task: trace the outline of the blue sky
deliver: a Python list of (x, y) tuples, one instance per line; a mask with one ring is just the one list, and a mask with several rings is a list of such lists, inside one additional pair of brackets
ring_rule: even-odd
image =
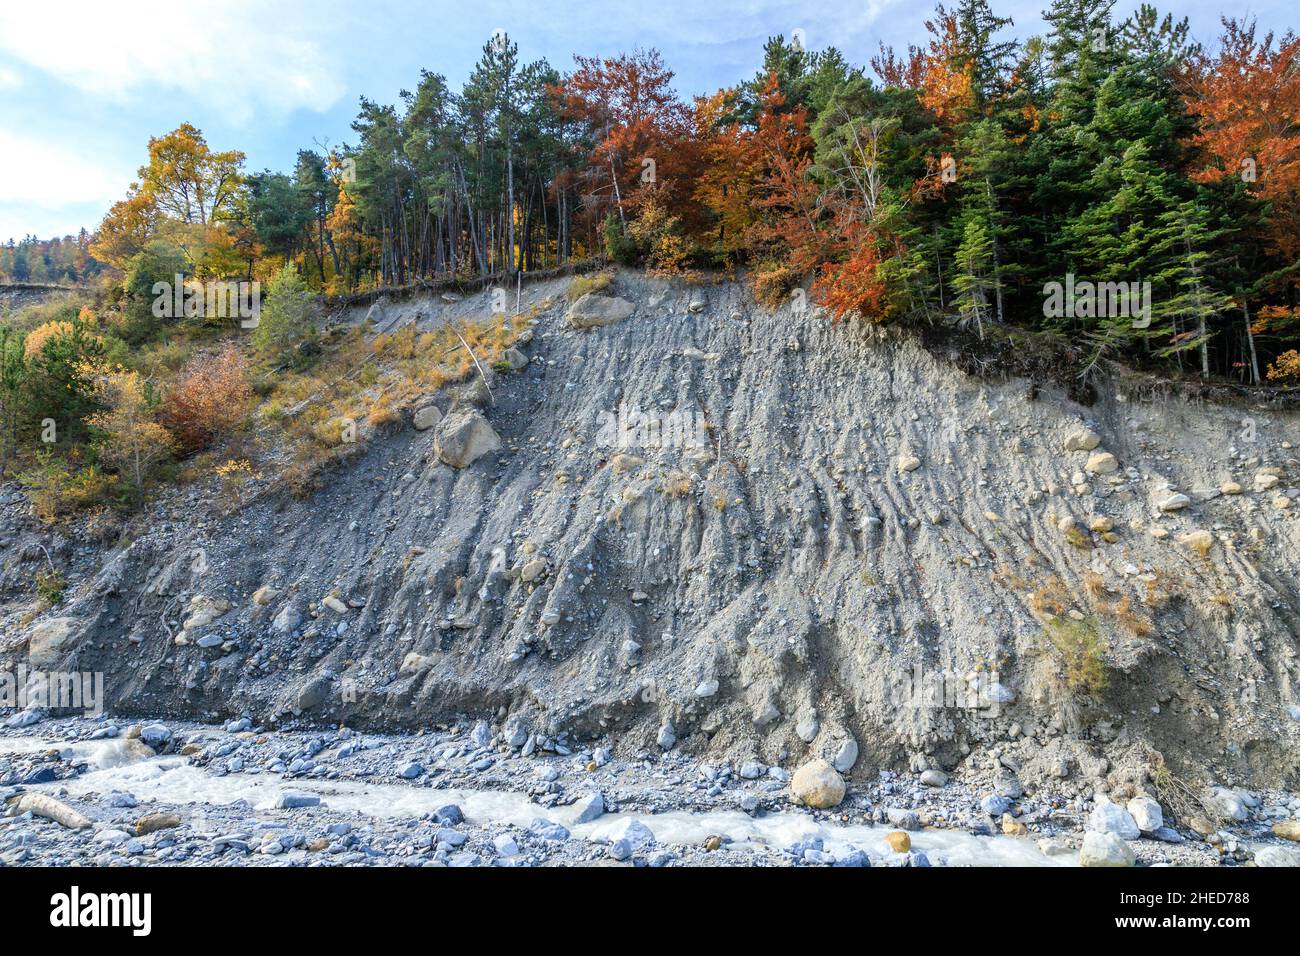
[[(495, 29), (507, 30), (525, 61), (544, 57), (564, 71), (575, 54), (609, 54), (639, 46), (660, 48), (685, 95), (711, 91), (752, 75), (760, 65), (763, 40), (802, 28), (809, 48), (837, 45), (854, 63), (865, 63), (882, 41), (900, 48), (924, 38), (924, 22), (934, 10), (930, 0), (641, 0), (459, 0), (118, 0), (1, 0), (0, 5), (0, 242), (32, 232), (43, 238), (95, 228), (108, 206), (123, 195), (144, 159), (146, 140), (188, 121), (200, 127), (213, 148), (243, 150), (250, 170), (290, 168), (298, 148), (348, 141), (359, 95), (394, 103), (400, 89), (414, 87), (421, 67), (444, 73), (458, 87)], [(1282, 33), (1291, 26), (1290, 2), (1258, 0), (1242, 6), (1225, 0), (1183, 0), (1176, 11), (1190, 18), (1195, 36), (1209, 45), (1217, 34), (1220, 11), (1257, 16), (1262, 27)], [(1042, 0), (993, 0), (994, 11), (1013, 17), (1020, 37), (1042, 32)], [(1119, 0), (1115, 13), (1126, 16), (1138, 3)]]

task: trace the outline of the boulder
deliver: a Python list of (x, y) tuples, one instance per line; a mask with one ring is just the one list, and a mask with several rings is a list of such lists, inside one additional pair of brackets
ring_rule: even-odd
[(624, 299), (591, 292), (581, 296), (571, 305), (566, 318), (575, 329), (589, 329), (611, 325), (630, 317), (635, 310), (635, 305)]
[(1269, 846), (1257, 850), (1254, 855), (1254, 861), (1257, 867), (1300, 867), (1300, 856), (1285, 847)]
[(484, 416), (476, 410), (461, 408), (455, 409), (444, 418), (438, 427), (435, 439), (435, 453), (442, 462), (454, 468), (461, 469), (468, 467), (484, 455), (500, 450), (503, 446), (500, 438)]
[(1272, 827), (1272, 832), (1278, 837), (1295, 842), (1300, 842), (1300, 820), (1287, 820), (1275, 823)]
[(28, 633), (28, 652), (29, 664), (34, 668), (43, 668), (57, 663), (70, 641), (76, 637), (76, 619), (68, 617), (50, 619), (33, 626)]
[(252, 596), (252, 601), (255, 606), (264, 606), (270, 604), (279, 595), (279, 591), (275, 588), (269, 585), (264, 585), (256, 590)]
[(421, 407), (416, 410), (413, 417), (413, 426), (416, 430), (423, 431), (437, 426), (442, 421), (443, 416), (439, 408), (435, 405), (430, 404)]
[(167, 812), (157, 812), (144, 815), (136, 822), (135, 830), (138, 836), (144, 836), (160, 830), (180, 827), (181, 819), (178, 814)]
[(230, 604), (223, 599), (200, 595), (195, 595), (191, 600), (188, 607), (188, 615), (182, 626), (185, 631), (190, 632), (209, 625), (221, 617), (230, 610)]
[(855, 764), (859, 755), (859, 746), (854, 738), (848, 738), (840, 744), (831, 758), (830, 762), (834, 769), (841, 773), (847, 773)]
[(304, 711), (313, 709), (320, 706), (329, 698), (331, 691), (331, 682), (323, 677), (318, 677), (307, 682), (298, 692), (295, 703), (298, 710)]
[(414, 673), (423, 671), (432, 667), (434, 663), (434, 658), (430, 656), (422, 655), (415, 652), (410, 652), (405, 655), (400, 668), (401, 673)]
[(1100, 436), (1089, 428), (1080, 428), (1068, 433), (1064, 443), (1064, 450), (1069, 451), (1090, 451), (1096, 448), (1100, 443)]
[(271, 628), (274, 633), (281, 635), (288, 635), (298, 628), (302, 621), (302, 613), (292, 604), (286, 604), (274, 617), (271, 624)]
[(1159, 511), (1164, 512), (1170, 512), (1184, 509), (1191, 504), (1191, 500), (1187, 495), (1180, 493), (1173, 493), (1160, 498), (1157, 502), (1156, 506)]
[(1206, 792), (1206, 804), (1222, 821), (1241, 822), (1246, 820), (1248, 815), (1247, 807), (1239, 795), (1224, 787), (1214, 787)]
[(1145, 796), (1139, 796), (1127, 802), (1126, 809), (1143, 834), (1150, 834), (1160, 830), (1164, 825), (1162, 808), (1156, 800)]
[(1108, 800), (1098, 801), (1088, 821), (1087, 830), (1095, 832), (1113, 834), (1123, 839), (1137, 839), (1141, 833), (1139, 826), (1128, 810)]
[(885, 841), (894, 852), (901, 853), (907, 853), (911, 848), (911, 842), (909, 834), (903, 831), (891, 831), (885, 835)]
[(1136, 861), (1136, 855), (1130, 846), (1116, 834), (1091, 830), (1085, 834), (1079, 857), (1079, 865), (1085, 867), (1132, 867)]
[(846, 788), (843, 778), (828, 762), (820, 758), (816, 758), (806, 763), (797, 770), (791, 781), (791, 790), (796, 799), (807, 806), (818, 809), (827, 809), (837, 806), (845, 796)]

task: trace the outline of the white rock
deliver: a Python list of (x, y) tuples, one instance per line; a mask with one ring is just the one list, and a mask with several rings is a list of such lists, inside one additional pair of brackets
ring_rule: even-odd
[(1136, 855), (1124, 840), (1112, 833), (1093, 831), (1087, 831), (1085, 835), (1079, 857), (1079, 864), (1084, 867), (1132, 867), (1136, 861)]
[(1164, 825), (1162, 808), (1156, 800), (1146, 796), (1139, 796), (1128, 801), (1126, 808), (1142, 833), (1151, 833), (1160, 829)]
[(1125, 808), (1107, 800), (1099, 800), (1088, 820), (1087, 829), (1096, 832), (1113, 834), (1123, 839), (1138, 839), (1141, 831), (1133, 816)]

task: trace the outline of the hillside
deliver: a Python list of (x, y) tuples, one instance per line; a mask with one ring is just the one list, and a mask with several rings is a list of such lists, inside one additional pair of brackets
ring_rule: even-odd
[[(1067, 779), (1082, 785), (1165, 769), (1188, 781), (1295, 787), (1300, 728), (1296, 683), (1298, 555), (1296, 413), (1169, 401), (1150, 403), (1113, 388), (1084, 408), (1051, 387), (974, 380), (907, 338), (882, 337), (808, 313), (757, 307), (741, 284), (690, 285), (621, 271), (609, 292), (634, 310), (611, 324), (578, 330), (567, 320), (566, 279), (524, 287), (523, 310), (538, 308), (519, 344), (528, 364), (426, 396), (443, 418), (365, 430), (360, 448), (306, 501), (270, 489), (233, 512), (197, 488), (170, 491), (107, 545), (35, 524), (10, 490), (0, 517), (0, 665), (104, 671), (111, 710), (209, 720), (247, 714), (283, 726), (340, 724), (384, 730), (417, 729), (460, 715), (488, 719), (517, 748), (528, 738), (609, 740), (623, 753), (673, 745), (700, 755), (792, 764), (823, 753), (864, 780), (880, 769), (933, 766), (975, 772), (1011, 759), (1026, 780)], [(487, 293), (471, 298), (431, 295), (344, 310), (331, 323), (427, 327), (490, 308)], [(619, 447), (619, 409), (679, 415), (653, 441), (693, 439), (697, 412), (706, 426), (697, 447)], [(925, 706), (905, 694), (918, 669), (977, 687), (975, 706)], [(39, 615), (30, 581), (49, 556), (71, 582), (61, 605)], [(603, 321), (620, 313), (616, 300), (598, 294), (574, 307)]]

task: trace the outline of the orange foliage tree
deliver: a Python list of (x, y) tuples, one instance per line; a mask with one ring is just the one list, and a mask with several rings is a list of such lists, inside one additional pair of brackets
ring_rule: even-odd
[(163, 421), (186, 452), (193, 452), (208, 446), (220, 435), (238, 424), (247, 412), (252, 396), (249, 380), (247, 360), (235, 345), (227, 345), (217, 353), (197, 356), (184, 367), (166, 394), (163, 411)]
[(1300, 257), (1300, 38), (1288, 32), (1275, 47), (1272, 33), (1257, 40), (1255, 23), (1244, 24), (1224, 18), (1224, 33), (1217, 55), (1202, 55), (1186, 73), (1185, 96), (1189, 110), (1199, 117), (1198, 127), (1190, 142), (1198, 156), (1190, 177), (1199, 182), (1218, 182), (1231, 177), (1241, 177), (1249, 191), (1272, 204), (1268, 236), (1286, 260)]

